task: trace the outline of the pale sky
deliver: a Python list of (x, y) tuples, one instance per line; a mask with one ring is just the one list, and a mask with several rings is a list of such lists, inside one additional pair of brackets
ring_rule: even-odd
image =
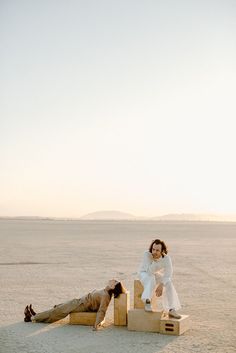
[(236, 213), (236, 165), (235, 161), (236, 143), (236, 2), (232, 0), (142, 0), (53, 0), (0, 0), (0, 36), (1, 44), (0, 67), (1, 80), (0, 129), (0, 216), (32, 216), (79, 217), (87, 213), (102, 210), (117, 210), (131, 213), (138, 216), (156, 216), (168, 213)]

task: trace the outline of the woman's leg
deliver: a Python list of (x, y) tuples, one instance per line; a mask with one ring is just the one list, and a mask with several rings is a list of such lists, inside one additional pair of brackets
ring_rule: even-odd
[(32, 321), (35, 322), (40, 322), (51, 323), (59, 320), (64, 318), (73, 311), (75, 311), (80, 305), (80, 299), (73, 299), (73, 300), (60, 304), (49, 310), (39, 313), (32, 317)]

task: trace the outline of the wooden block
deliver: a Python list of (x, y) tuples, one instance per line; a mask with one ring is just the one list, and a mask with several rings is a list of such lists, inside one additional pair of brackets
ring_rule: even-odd
[[(141, 298), (142, 294), (144, 289), (142, 284), (140, 280), (136, 279), (135, 281), (134, 279), (134, 308), (137, 309), (144, 309), (144, 304)], [(152, 306), (153, 310), (157, 311), (158, 306), (157, 305), (157, 298), (155, 294), (154, 295), (152, 299)]]
[(95, 312), (77, 312), (75, 313), (71, 313), (69, 316), (69, 324), (84, 325), (88, 326), (92, 326), (95, 324), (96, 318), (97, 313)]
[(119, 326), (127, 326), (127, 317), (128, 311), (130, 307), (130, 294), (128, 290), (126, 293), (121, 293), (118, 298), (115, 298), (114, 301), (114, 325)]
[(136, 279), (135, 281), (134, 279), (134, 308), (137, 309), (144, 309), (144, 304), (142, 300), (141, 301), (141, 297), (143, 290), (143, 286), (141, 282), (141, 281)]
[(159, 332), (160, 330), (160, 320), (162, 315), (162, 311), (150, 312), (146, 312), (145, 310), (141, 309), (134, 309), (128, 311), (128, 330), (134, 331), (149, 332)]
[(180, 335), (184, 333), (185, 331), (189, 329), (189, 316), (187, 315), (182, 315), (181, 319), (177, 319), (165, 317), (160, 320), (160, 333), (164, 334), (173, 335)]

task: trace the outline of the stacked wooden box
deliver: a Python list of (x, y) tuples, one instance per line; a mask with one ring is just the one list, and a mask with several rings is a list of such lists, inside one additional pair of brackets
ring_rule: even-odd
[(158, 309), (158, 304), (156, 295), (152, 300), (153, 306), (153, 312), (146, 312), (144, 309), (144, 304), (141, 299), (142, 294), (143, 290), (143, 286), (139, 280), (134, 280), (134, 309), (128, 310), (128, 330), (134, 331), (157, 332), (164, 334), (176, 335), (180, 335), (186, 331), (189, 327), (189, 320), (187, 315), (182, 315), (181, 319), (174, 319), (167, 317), (163, 317), (163, 311)]

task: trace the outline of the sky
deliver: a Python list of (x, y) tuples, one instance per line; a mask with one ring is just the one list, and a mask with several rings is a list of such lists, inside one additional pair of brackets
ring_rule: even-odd
[(0, 39), (1, 43), (0, 74), (0, 216), (25, 216), (78, 217), (91, 212), (105, 210), (118, 210), (140, 216), (156, 216), (168, 213), (205, 213), (236, 214), (236, 166), (235, 159), (236, 145), (235, 130), (236, 108), (236, 2), (232, 0), (144, 0), (43, 0), (39, 1), (21, 0), (0, 0)]

